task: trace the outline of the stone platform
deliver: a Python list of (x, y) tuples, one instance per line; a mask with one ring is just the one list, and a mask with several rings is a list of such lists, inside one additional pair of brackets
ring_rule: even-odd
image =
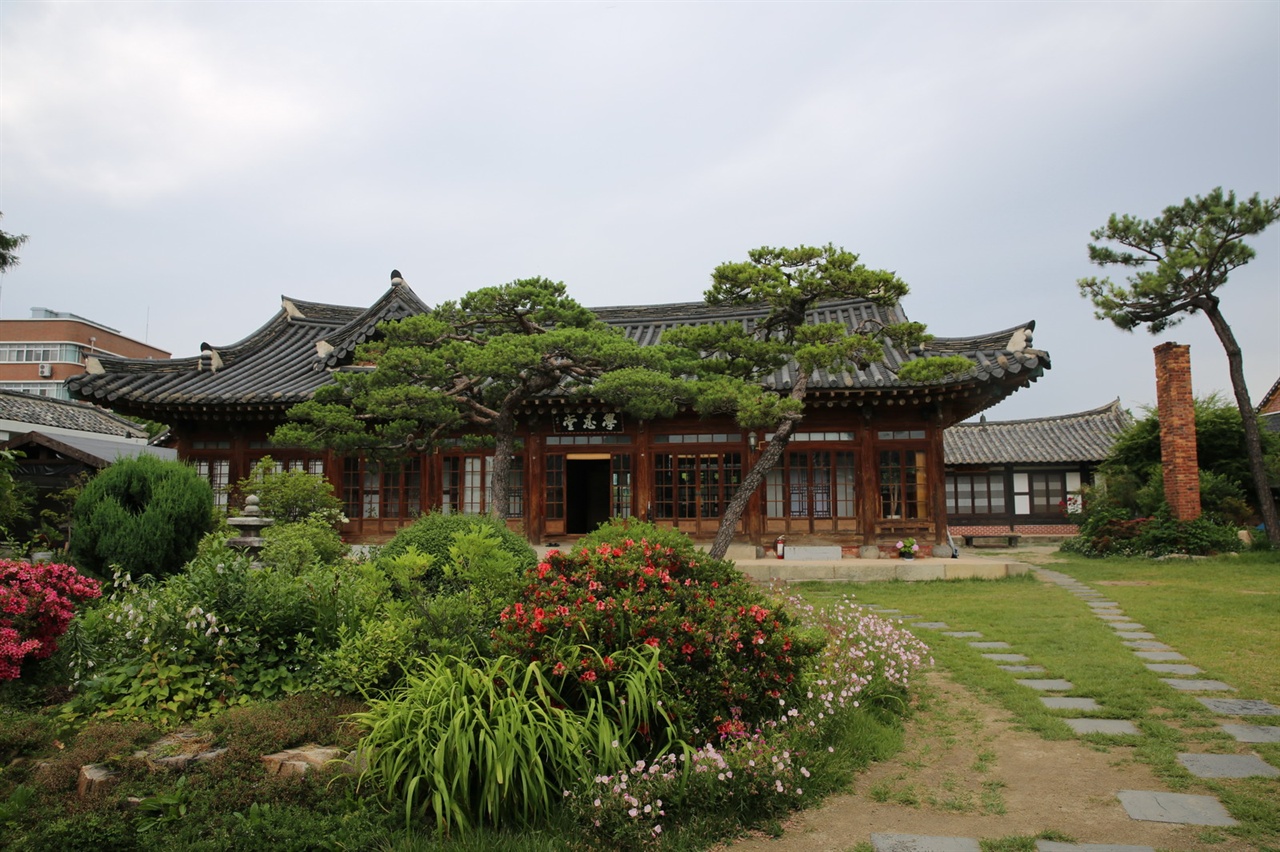
[(756, 580), (764, 582), (776, 581), (793, 582), (812, 581), (855, 582), (949, 580), (970, 579), (997, 579), (1030, 573), (1030, 565), (1011, 560), (995, 557), (928, 558), (911, 560), (893, 559), (862, 559), (854, 558), (813, 561), (796, 561), (772, 558), (734, 560), (739, 570)]

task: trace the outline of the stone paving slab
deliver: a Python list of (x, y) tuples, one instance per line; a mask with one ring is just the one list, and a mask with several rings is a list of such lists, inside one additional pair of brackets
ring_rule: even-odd
[(983, 658), (997, 662), (1010, 663), (1026, 663), (1030, 659), (1025, 655), (1013, 653), (1007, 654), (991, 653), (981, 655)]
[(1179, 652), (1173, 651), (1136, 651), (1135, 654), (1138, 658), (1152, 662), (1163, 662), (1184, 660), (1188, 659)]
[(1016, 681), (1017, 684), (1033, 689), (1043, 691), (1069, 691), (1075, 687), (1072, 683), (1064, 679), (1025, 679)]
[(955, 638), (980, 638), (984, 635), (978, 631), (945, 631), (943, 635)]
[(1001, 665), (996, 667), (1008, 673), (1042, 673), (1047, 670), (1041, 665)]
[(1105, 844), (1078, 844), (1041, 840), (1036, 840), (1036, 852), (1155, 852), (1154, 847), (1131, 845)]
[(878, 614), (900, 614), (901, 609), (887, 608), (876, 605), (872, 605), (866, 608), (872, 609)]
[(1101, 608), (1105, 609), (1114, 608), (1119, 608), (1119, 603), (1112, 601), (1096, 601), (1089, 601), (1087, 605), (1094, 608)]
[(1116, 795), (1130, 817), (1136, 820), (1183, 824), (1217, 826), (1233, 826), (1238, 824), (1215, 797), (1161, 792), (1122, 790)]
[(1115, 621), (1110, 623), (1113, 630), (1120, 631), (1145, 631), (1145, 625), (1134, 622), (1121, 622)]
[(1133, 640), (1142, 639), (1153, 639), (1156, 637), (1152, 633), (1141, 631), (1117, 631), (1116, 635), (1120, 638)]
[(1099, 618), (1110, 621), (1129, 621), (1131, 617), (1120, 611), (1105, 610), (1093, 613)]
[(1151, 651), (1170, 651), (1174, 650), (1171, 646), (1158, 641), (1142, 639), (1136, 640), (1127, 640), (1121, 643), (1134, 650)]
[(921, 621), (911, 625), (914, 627), (943, 630), (947, 629), (949, 626), (945, 622), (937, 621), (925, 622), (927, 621)]
[(1222, 724), (1221, 728), (1240, 742), (1249, 743), (1280, 743), (1280, 726), (1264, 726), (1241, 724)]
[(1062, 719), (1076, 734), (1136, 735), (1140, 733), (1136, 726), (1130, 721), (1122, 720), (1086, 718)]
[(1235, 688), (1224, 682), (1216, 680), (1196, 679), (1162, 678), (1162, 682), (1180, 691), (1235, 691)]
[(1102, 709), (1095, 699), (1086, 697), (1082, 698), (1047, 696), (1042, 696), (1040, 700), (1048, 709), (1056, 709), (1090, 711)]
[(1164, 674), (1191, 675), (1202, 673), (1203, 670), (1196, 666), (1188, 664), (1154, 663), (1149, 663), (1145, 666), (1151, 671)]
[(1012, 647), (1008, 642), (1000, 641), (979, 641), (968, 643), (970, 647), (981, 649), (1007, 649)]
[(878, 852), (980, 852), (980, 846), (977, 840), (969, 838), (903, 834), (873, 833), (870, 837), (871, 846)]
[(1203, 778), (1217, 778), (1280, 777), (1280, 770), (1255, 755), (1211, 754), (1200, 754), (1184, 753), (1177, 756), (1178, 761), (1193, 775)]
[(1280, 708), (1261, 700), (1235, 699), (1222, 699), (1202, 697), (1197, 697), (1199, 701), (1211, 710), (1222, 715), (1247, 716), (1275, 716), (1280, 715)]

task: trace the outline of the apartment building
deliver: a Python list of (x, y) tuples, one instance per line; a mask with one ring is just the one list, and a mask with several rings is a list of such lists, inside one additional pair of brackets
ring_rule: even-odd
[(33, 307), (30, 318), (0, 320), (0, 389), (62, 399), (70, 399), (63, 382), (67, 378), (84, 372), (86, 357), (102, 355), (114, 357), (167, 360), (171, 353), (124, 335), (117, 330), (72, 313), (54, 311), (47, 308)]

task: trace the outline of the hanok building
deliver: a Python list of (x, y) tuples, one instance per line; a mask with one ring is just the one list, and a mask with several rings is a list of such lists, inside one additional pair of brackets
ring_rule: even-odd
[(1107, 458), (1118, 435), (1134, 422), (1117, 400), (1099, 408), (1069, 415), (1024, 420), (960, 423), (946, 430), (944, 437), (946, 476), (946, 511), (955, 538), (1025, 535), (1074, 535), (1077, 530), (1073, 517), (1080, 509), (1081, 486), (1094, 483), (1097, 466)]
[[(461, 440), (394, 465), (270, 445), (268, 437), (291, 406), (308, 398), (337, 371), (352, 367), (356, 345), (377, 335), (377, 325), (429, 309), (404, 283), (396, 283), (368, 309), (283, 298), (281, 310), (251, 336), (226, 347), (203, 345), (200, 356), (161, 361), (101, 357), (89, 360), (87, 373), (67, 381), (73, 395), (171, 426), (179, 456), (196, 464), (225, 502), (227, 489), (262, 456), (328, 476), (345, 505), (348, 541), (382, 541), (426, 509), (471, 513), (488, 512), (486, 451), (465, 449)], [(740, 536), (759, 543), (786, 534), (853, 546), (911, 535), (927, 543), (946, 539), (943, 430), (986, 409), (1039, 378), (1050, 365), (1047, 353), (1030, 347), (1033, 322), (994, 333), (966, 338), (935, 338), (925, 352), (888, 348), (884, 360), (862, 369), (820, 371), (810, 379), (803, 418), (780, 463), (753, 497), (740, 525)], [(534, 542), (545, 542), (586, 532), (610, 516), (641, 517), (706, 539), (714, 535), (724, 508), (768, 436), (742, 431), (730, 418), (701, 419), (691, 413), (656, 421), (638, 420), (587, 399), (546, 396), (525, 407), (506, 516)], [(595, 309), (601, 320), (643, 345), (656, 344), (666, 329), (685, 324), (751, 321), (765, 312), (692, 303)], [(974, 368), (961, 376), (930, 383), (904, 382), (895, 373), (902, 363), (926, 355), (965, 355)], [(824, 304), (810, 314), (813, 322), (840, 321), (852, 331), (869, 319), (887, 323), (906, 319), (900, 308), (884, 309), (858, 299)], [(795, 364), (769, 377), (768, 386), (787, 393), (795, 379)]]

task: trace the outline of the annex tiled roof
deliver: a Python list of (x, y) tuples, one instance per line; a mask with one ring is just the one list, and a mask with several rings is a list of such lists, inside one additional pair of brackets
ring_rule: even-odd
[(90, 433), (131, 438), (146, 438), (147, 432), (143, 426), (112, 413), (83, 402), (63, 400), (6, 390), (0, 390), (0, 419), (40, 427), (54, 427)]
[[(164, 361), (110, 358), (91, 359), (88, 373), (66, 380), (72, 394), (161, 421), (174, 414), (207, 415), (214, 411), (252, 413), (279, 412), (312, 396), (317, 388), (331, 381), (331, 370), (350, 365), (355, 346), (371, 337), (379, 323), (424, 312), (430, 309), (400, 280), (377, 301), (365, 309), (282, 298), (282, 308), (271, 320), (244, 340), (226, 347), (202, 346), (202, 356)], [(995, 403), (1018, 387), (1036, 379), (1050, 366), (1047, 353), (1030, 347), (1033, 321), (1020, 326), (977, 337), (934, 339), (926, 348), (909, 351), (888, 347), (884, 360), (864, 367), (819, 372), (810, 379), (811, 390), (846, 391), (987, 385), (991, 391), (968, 402), (966, 417)], [(695, 303), (593, 308), (600, 318), (642, 345), (657, 344), (666, 328), (692, 323), (735, 322), (751, 325), (766, 311)], [(907, 319), (899, 307), (880, 308), (862, 299), (825, 303), (809, 313), (812, 322), (841, 322), (852, 331), (867, 323), (891, 323)], [(971, 360), (975, 367), (965, 374), (926, 384), (901, 381), (895, 373), (904, 362), (931, 354), (962, 354)], [(765, 385), (785, 391), (795, 384), (797, 366), (793, 363), (767, 379)]]
[(1108, 455), (1117, 435), (1133, 423), (1118, 399), (1102, 407), (1079, 413), (1036, 419), (961, 423), (950, 427), (944, 431), (944, 455), (946, 464), (1053, 463), (1099, 462)]

